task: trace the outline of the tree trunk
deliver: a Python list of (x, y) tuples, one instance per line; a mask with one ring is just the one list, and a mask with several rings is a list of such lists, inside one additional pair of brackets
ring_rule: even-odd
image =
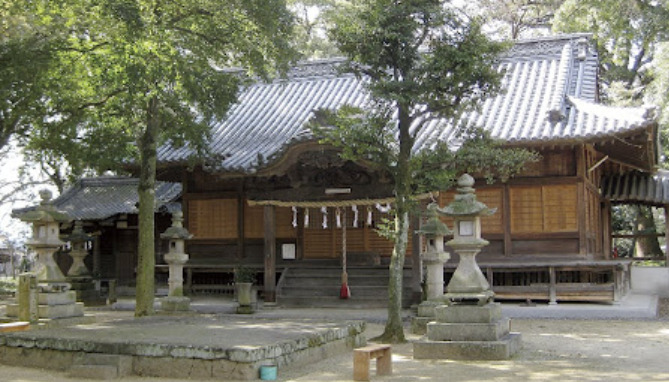
[[(656, 256), (662, 256), (663, 254), (657, 236), (639, 236), (635, 238), (634, 257)], [(656, 232), (656, 227), (652, 213), (652, 208), (645, 206), (634, 206), (633, 208), (635, 212), (635, 233), (639, 234)]]
[(397, 170), (395, 176), (396, 215), (395, 220), (395, 242), (389, 265), (388, 308), (388, 317), (384, 331), (377, 339), (382, 342), (399, 343), (407, 341), (404, 335), (401, 313), (403, 289), (403, 271), (408, 240), (409, 222), (409, 203), (411, 178), (410, 165), (411, 150), (413, 146), (413, 141), (409, 133), (411, 122), (408, 111), (408, 107), (404, 105), (398, 105), (398, 124), (400, 149), (397, 162)]
[(138, 247), (138, 257), (136, 287), (136, 301), (135, 316), (138, 317), (150, 315), (154, 313), (153, 307), (155, 288), (154, 274), (155, 270), (155, 256), (154, 213), (157, 152), (157, 140), (160, 123), (158, 108), (158, 100), (154, 98), (149, 100), (146, 129), (138, 141), (138, 146), (140, 154), (140, 176), (138, 188), (139, 202)]

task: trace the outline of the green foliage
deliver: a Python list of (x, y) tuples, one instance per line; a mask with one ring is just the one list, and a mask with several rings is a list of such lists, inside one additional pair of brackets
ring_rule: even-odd
[[(646, 94), (647, 100), (653, 104), (657, 105), (661, 111), (659, 119), (660, 129), (660, 142), (663, 150), (664, 158), (669, 157), (669, 64), (669, 42), (662, 42), (658, 48), (658, 53), (655, 58), (651, 75), (654, 79), (650, 86), (650, 90)], [(665, 169), (668, 168), (669, 164), (665, 159), (661, 164)]]
[(495, 33), (509, 39), (516, 40), (522, 37), (527, 37), (534, 32), (539, 32), (539, 34), (545, 29), (549, 29), (552, 22), (552, 18), (554, 13), (565, 0), (480, 0), (480, 5), (485, 18), (487, 19), (487, 24), (494, 26)]
[(17, 286), (17, 279), (7, 278), (0, 278), (0, 295), (7, 294), (13, 294), (16, 292)]
[(256, 283), (256, 272), (250, 268), (240, 265), (235, 268), (234, 273), (234, 281), (237, 283)]
[(641, 100), (644, 87), (651, 80), (642, 69), (653, 61), (657, 43), (661, 41), (666, 41), (669, 36), (669, 8), (665, 2), (626, 0), (566, 0), (556, 14), (554, 28), (558, 32), (592, 32), (600, 58), (601, 78), (607, 86), (620, 81), (627, 90), (637, 89), (633, 97), (637, 102)]
[(269, 77), (276, 67), (285, 70), (294, 51), (288, 43), (293, 20), (282, 1), (182, 1), (160, 2), (145, 0), (81, 0), (66, 3), (42, 1), (18, 3), (11, 11), (18, 17), (30, 17), (30, 27), (40, 30), (66, 24), (68, 31), (62, 43), (48, 51), (52, 55), (47, 74), (49, 87), (42, 89), (41, 104), (31, 121), (31, 139), (28, 146), (30, 155), (37, 161), (69, 163), (75, 175), (81, 174), (89, 166), (96, 170), (117, 169), (129, 159), (137, 158), (137, 139), (147, 119), (149, 99), (159, 100), (159, 117), (162, 122), (159, 144), (171, 141), (176, 147), (186, 145), (196, 156), (205, 154), (210, 120), (222, 117), (234, 100), (244, 73), (225, 71), (220, 68), (237, 66), (246, 69), (250, 76)]

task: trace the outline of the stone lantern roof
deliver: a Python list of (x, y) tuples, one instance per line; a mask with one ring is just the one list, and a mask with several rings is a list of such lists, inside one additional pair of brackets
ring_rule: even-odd
[(66, 213), (56, 210), (51, 201), (52, 197), (52, 193), (47, 190), (40, 191), (40, 196), (42, 199), (39, 206), (34, 209), (18, 215), (16, 217), (22, 221), (30, 223), (39, 222), (45, 223), (54, 222), (60, 223), (69, 222), (72, 220)]
[(172, 222), (172, 226), (166, 229), (167, 230), (160, 235), (161, 239), (171, 240), (175, 239), (188, 240), (194, 236), (185, 228), (184, 229), (182, 222), (183, 218), (183, 214), (180, 210), (173, 213)]
[(85, 232), (84, 231), (82, 225), (83, 225), (81, 221), (77, 220), (75, 224), (74, 228), (70, 234), (62, 237), (62, 239), (75, 243), (80, 242), (84, 242), (91, 241), (93, 237)]
[(437, 213), (438, 205), (435, 203), (430, 203), (427, 207), (427, 221), (416, 233), (421, 235), (428, 236), (448, 236), (453, 233), (446, 224), (442, 222)]
[(474, 188), (474, 178), (468, 174), (464, 174), (458, 179), (457, 186), (458, 195), (456, 194), (453, 201), (442, 209), (439, 209), (439, 212), (444, 215), (451, 217), (464, 217), (487, 216), (494, 214), (497, 209), (495, 208), (490, 208), (482, 202), (477, 201)]

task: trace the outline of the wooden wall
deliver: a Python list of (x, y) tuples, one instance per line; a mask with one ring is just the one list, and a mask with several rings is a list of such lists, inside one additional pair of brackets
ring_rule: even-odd
[[(548, 258), (601, 258), (603, 249), (601, 204), (598, 187), (602, 174), (597, 164), (601, 157), (590, 145), (540, 149), (541, 160), (528, 166), (522, 174), (504, 184), (489, 185), (483, 182), (476, 182), (477, 199), (498, 210), (496, 214), (482, 219), (482, 232), (490, 244), (482, 251), (480, 259), (507, 261), (510, 257), (525, 258), (531, 257)], [(249, 206), (244, 197), (244, 189), (238, 180), (227, 183), (221, 180), (210, 182), (201, 174), (193, 174), (184, 183), (189, 185), (184, 198), (187, 226), (195, 236), (188, 250), (197, 256), (219, 251), (223, 256), (232, 260), (262, 255), (263, 223), (263, 206)], [(299, 209), (297, 227), (293, 227), (293, 213), (291, 208), (276, 208), (276, 243), (295, 243), (298, 247), (298, 255), (306, 259), (341, 257), (342, 230), (336, 227), (335, 209), (329, 208), (327, 229), (322, 227), (323, 216), (319, 209)], [(363, 253), (375, 253), (388, 257), (392, 251), (392, 243), (378, 235), (374, 230), (385, 216), (373, 207), (373, 225), (367, 227), (365, 206), (360, 208), (358, 229), (352, 227), (353, 212), (348, 209), (347, 249), (350, 254)], [(443, 206), (451, 202), (454, 194), (452, 190), (440, 193), (439, 203)], [(309, 224), (304, 227), (304, 215), (309, 213)], [(411, 242), (407, 252), (411, 256)]]

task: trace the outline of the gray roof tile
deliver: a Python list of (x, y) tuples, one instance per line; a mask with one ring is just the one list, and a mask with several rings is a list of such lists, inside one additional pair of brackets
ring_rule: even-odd
[[(70, 188), (52, 202), (56, 209), (65, 213), (74, 220), (102, 220), (117, 214), (134, 214), (138, 212), (137, 205), (139, 199), (137, 191), (138, 178), (116, 177), (100, 177), (96, 178), (82, 178)], [(168, 182), (157, 182), (155, 195), (156, 201), (156, 210), (161, 209), (172, 211), (176, 209), (174, 202), (181, 194), (181, 184)], [(35, 207), (14, 210), (12, 215), (18, 215)]]
[(669, 204), (669, 171), (661, 170), (654, 175), (636, 172), (632, 172), (622, 175), (608, 176), (603, 179), (601, 190), (604, 199), (614, 202), (639, 202), (645, 204), (660, 206)]
[[(517, 43), (500, 61), (500, 70), (506, 70), (503, 94), (486, 100), (478, 112), (463, 115), (459, 121), (434, 120), (428, 123), (417, 140), (415, 150), (423, 149), (436, 139), (452, 141), (456, 134), (455, 127), (463, 123), (479, 125), (489, 131), (493, 137), (513, 143), (525, 144), (570, 142), (615, 134), (648, 125), (645, 109), (617, 108), (597, 104), (597, 55), (584, 34), (578, 34), (536, 39)], [(286, 147), (295, 141), (311, 138), (305, 126), (317, 109), (326, 108), (332, 109), (348, 104), (362, 107), (368, 99), (364, 82), (350, 74), (341, 74), (335, 69), (343, 60), (330, 60), (297, 65), (289, 74), (289, 78), (268, 83), (254, 83), (240, 90), (238, 102), (229, 111), (226, 118), (212, 125), (212, 139), (209, 152), (223, 159), (216, 165), (219, 171), (247, 173), (255, 172), (281, 154)], [(162, 146), (159, 151), (159, 160), (163, 162), (177, 162), (187, 160), (188, 150)]]

